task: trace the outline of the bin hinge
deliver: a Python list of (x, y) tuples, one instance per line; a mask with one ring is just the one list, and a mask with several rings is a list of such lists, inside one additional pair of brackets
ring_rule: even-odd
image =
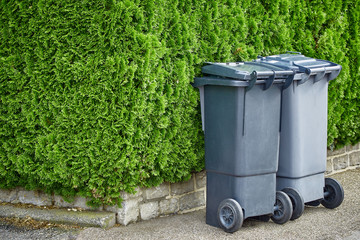
[(324, 71), (317, 73), (315, 77), (314, 82), (317, 82), (323, 79), (326, 73), (325, 68)]
[(328, 81), (330, 81), (334, 79), (339, 75), (342, 68), (341, 67), (340, 65), (340, 69), (336, 70), (331, 72), (329, 78), (328, 76)]
[(272, 70), (273, 74), (272, 76), (271, 74), (265, 82), (265, 84), (263, 90), (266, 90), (271, 87), (275, 79), (275, 76), (276, 74), (274, 70)]
[(254, 85), (257, 79), (257, 73), (258, 72), (254, 71), (250, 74), (250, 79), (248, 83), (250, 84), (246, 87), (246, 92), (250, 90), (251, 90), (251, 89)]
[(298, 81), (298, 85), (302, 84), (309, 80), (310, 76), (312, 72), (310, 68), (307, 68), (305, 67), (294, 63), (293, 65), (299, 68), (299, 72), (304, 74), (301, 75), (301, 79), (302, 80)]
[(288, 76), (285, 80), (285, 82), (283, 86), (283, 90), (284, 90), (290, 86), (294, 79), (296, 72), (297, 71), (293, 70), (292, 69), (293, 73), (292, 75), (288, 75)]

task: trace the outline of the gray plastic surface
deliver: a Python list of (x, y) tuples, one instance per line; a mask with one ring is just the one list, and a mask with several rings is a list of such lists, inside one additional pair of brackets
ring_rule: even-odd
[(282, 114), (281, 127), (280, 154), (278, 176), (293, 178), (299, 178), (305, 176), (322, 173), (326, 170), (326, 157), (327, 135), (327, 93), (328, 85), (327, 81), (323, 81), (315, 82), (310, 80), (303, 84), (296, 86), (296, 84), (283, 91)]
[(204, 86), (205, 138), (205, 148), (206, 170), (236, 176), (245, 176), (272, 173), (276, 173), (277, 169), (279, 140), (281, 89), (280, 85), (275, 85), (264, 92), (262, 85), (257, 85), (251, 90), (246, 93), (245, 88), (237, 87), (215, 86)]
[(278, 190), (290, 187), (295, 189), (300, 193), (304, 200), (304, 203), (310, 202), (315, 200), (322, 199), (324, 195), (324, 189), (325, 182), (324, 173), (321, 173), (317, 174), (308, 176), (304, 176), (300, 178), (292, 179), (294, 178), (281, 177), (277, 176), (276, 183), (276, 187)]
[(298, 73), (302, 72), (301, 80), (292, 83), (289, 88), (283, 90), (282, 101), (281, 131), (280, 138), (280, 147), (279, 162), (277, 176), (277, 191), (287, 187), (295, 188), (303, 196), (305, 203), (323, 198), (324, 177), (324, 173), (326, 169), (327, 124), (327, 109), (328, 81), (337, 77), (341, 70), (341, 66), (328, 61), (309, 58), (300, 54), (296, 55), (292, 54), (280, 54), (259, 59), (258, 61), (264, 61), (272, 64), (284, 66), (294, 69)]
[(219, 227), (217, 220), (217, 210), (219, 205), (222, 200), (229, 198), (235, 199), (242, 207), (244, 215), (244, 219), (250, 217), (271, 214), (273, 213), (276, 195), (276, 173), (253, 176), (243, 177), (236, 177), (223, 174), (219, 174), (211, 172), (207, 172), (207, 182), (206, 215), (206, 223), (215, 227)]
[[(283, 54), (266, 57), (261, 57), (253, 62), (239, 63), (213, 63), (202, 68), (205, 77), (195, 79), (193, 86), (199, 88), (200, 92), (202, 120), (205, 137), (205, 162), (207, 173), (207, 191), (206, 222), (211, 225), (218, 226), (217, 217), (217, 210), (220, 202), (227, 198), (232, 198), (239, 202), (244, 211), (244, 218), (269, 214), (273, 213), (276, 194), (276, 189), (281, 190), (287, 187), (292, 187), (298, 190), (306, 202), (323, 198), (324, 173), (326, 166), (327, 92), (328, 81), (334, 79), (340, 72), (341, 66), (327, 61), (308, 58), (300, 54)], [(279, 152), (280, 138), (281, 143)]]
[(275, 75), (281, 78), (281, 76), (294, 74), (288, 67), (279, 65), (279, 66), (274, 65), (270, 65), (266, 63), (256, 62), (237, 62), (235, 63), (210, 63), (202, 68), (202, 72), (209, 75), (217, 76), (241, 80), (250, 80), (250, 74), (255, 70), (258, 74), (259, 78), (267, 78), (270, 76)]
[(230, 63), (228, 64), (213, 64), (203, 67), (203, 73), (210, 74), (201, 78), (196, 78), (193, 86), (199, 88), (200, 94), (202, 118), (205, 137), (205, 155), (207, 175), (207, 207), (206, 222), (211, 225), (219, 227), (217, 219), (217, 212), (219, 205), (224, 199), (231, 198), (239, 202), (244, 212), (244, 218), (269, 214), (273, 214), (276, 194), (276, 174), (278, 162), (281, 94), (284, 85), (290, 85), (295, 77), (295, 72), (287, 67), (280, 67), (259, 63)]
[[(316, 82), (312, 79), (303, 84), (299, 85), (294, 84), (283, 92), (282, 112), (280, 142), (279, 168), (277, 173), (278, 179), (278, 191), (286, 187), (292, 187), (298, 190), (306, 202), (323, 198), (324, 177), (324, 173), (326, 169), (327, 126), (327, 96), (328, 82), (324, 80)], [(323, 176), (319, 178), (309, 178), (310, 176), (319, 175)], [(311, 181), (306, 181), (303, 179), (311, 179)]]
[(322, 79), (329, 81), (335, 79), (339, 74), (341, 70), (341, 66), (332, 62), (324, 60), (310, 58), (304, 56), (299, 53), (297, 54), (283, 54), (270, 56), (266, 57), (261, 57), (255, 61), (263, 64), (266, 63), (281, 67), (284, 67), (296, 70), (297, 73), (301, 73), (301, 80), (297, 83), (300, 84), (305, 83), (310, 77), (316, 75), (315, 81), (319, 81)]

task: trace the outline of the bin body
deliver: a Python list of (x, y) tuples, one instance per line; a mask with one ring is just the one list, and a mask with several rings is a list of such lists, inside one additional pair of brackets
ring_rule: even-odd
[(327, 61), (308, 58), (302, 55), (284, 54), (263, 58), (263, 60), (273, 64), (291, 67), (298, 72), (303, 72), (302, 80), (293, 82), (288, 89), (283, 90), (282, 103), (279, 162), (277, 176), (277, 190), (281, 190), (288, 187), (295, 188), (300, 193), (303, 198), (305, 203), (324, 198), (324, 173), (326, 169), (327, 129), (327, 112), (328, 82), (336, 77), (341, 70), (341, 66)]
[(205, 148), (206, 170), (237, 176), (257, 175), (267, 173), (276, 173), (277, 169), (280, 119), (280, 108), (281, 90), (279, 86), (274, 86), (265, 91), (263, 90), (261, 85), (256, 85), (250, 91), (246, 92), (244, 87), (214, 86), (205, 86)]
[(323, 79), (317, 82), (310, 78), (307, 82), (298, 86), (295, 83), (283, 92), (282, 112), (279, 164), (277, 184), (278, 189), (289, 187), (297, 189), (304, 199), (304, 203), (323, 198), (324, 174), (326, 167), (327, 131), (327, 96), (328, 84), (327, 80)]
[(244, 210), (244, 218), (272, 213), (275, 200), (276, 184), (276, 175), (278, 159), (281, 89), (277, 85), (263, 92), (261, 85), (257, 85), (247, 92), (244, 87), (210, 86), (204, 86), (205, 110), (205, 153), (207, 176), (207, 223), (211, 225), (217, 225), (216, 213), (217, 207), (224, 198), (232, 198), (238, 201)]
[[(206, 223), (213, 226), (219, 227), (217, 216), (218, 207), (222, 200), (229, 198), (234, 199), (242, 206), (244, 218), (272, 214), (276, 197), (276, 174), (278, 167), (280, 133), (280, 113), (282, 84), (284, 75), (277, 79), (272, 78), (268, 81), (274, 81), (272, 85), (265, 86), (268, 79), (258, 80), (249, 90), (249, 82), (245, 79), (251, 74), (239, 71), (240, 78), (244, 81), (227, 77), (220, 78), (212, 75), (204, 78), (196, 78), (194, 86), (200, 88), (200, 96), (202, 109), (203, 127), (205, 135), (205, 165), (207, 173)], [(220, 71), (219, 75), (233, 76), (226, 72)], [(245, 66), (247, 71), (252, 69), (252, 64)], [(283, 70), (274, 66), (269, 69)], [(258, 71), (263, 68), (255, 66)], [(221, 69), (224, 66), (215, 66)], [(207, 70), (203, 68), (203, 73)]]

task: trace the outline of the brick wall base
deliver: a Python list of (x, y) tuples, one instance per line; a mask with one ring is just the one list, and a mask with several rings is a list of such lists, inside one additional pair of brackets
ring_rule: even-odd
[(339, 172), (350, 169), (352, 169), (356, 168), (360, 166), (360, 143), (357, 144), (353, 146), (350, 145), (334, 151), (328, 150), (327, 153), (327, 167), (326, 174), (331, 174)]

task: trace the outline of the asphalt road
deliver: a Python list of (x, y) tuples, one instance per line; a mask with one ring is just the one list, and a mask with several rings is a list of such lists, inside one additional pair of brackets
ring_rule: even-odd
[(37, 239), (42, 240), (42, 239), (53, 240), (75, 240), (79, 232), (77, 231), (59, 228), (52, 228), (34, 229), (26, 227), (15, 226), (4, 221), (0, 221), (0, 240), (33, 240)]
[(77, 239), (81, 240), (104, 239), (200, 239), (315, 239), (329, 239), (356, 240), (360, 239), (360, 169), (352, 170), (329, 176), (338, 180), (344, 186), (345, 198), (341, 206), (333, 210), (322, 207), (306, 207), (303, 215), (298, 219), (287, 223), (283, 225), (277, 225), (271, 221), (267, 222), (262, 222), (249, 219), (245, 220), (243, 225), (240, 230), (232, 234), (226, 233), (220, 229), (209, 226), (205, 224), (205, 209), (195, 212), (182, 215), (177, 215), (165, 217), (123, 226), (114, 227), (107, 230), (96, 228), (86, 228), (79, 230), (64, 229), (58, 228), (40, 229), (34, 230), (16, 227), (0, 221), (0, 239)]

